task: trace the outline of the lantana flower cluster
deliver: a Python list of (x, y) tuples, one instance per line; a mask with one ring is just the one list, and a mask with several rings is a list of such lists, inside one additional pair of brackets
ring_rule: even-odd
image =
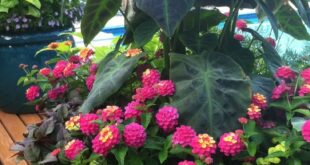
[[(223, 154), (227, 156), (235, 156), (245, 149), (245, 145), (240, 133), (227, 133), (222, 135), (218, 144), (215, 138), (206, 133), (197, 134), (192, 127), (184, 125), (179, 125), (179, 113), (177, 108), (169, 105), (160, 106), (158, 110), (151, 109), (152, 103), (160, 97), (171, 96), (175, 93), (175, 86), (173, 82), (169, 80), (160, 80), (160, 74), (158, 70), (152, 69), (147, 69), (142, 75), (141, 79), (142, 83), (142, 87), (137, 89), (133, 97), (133, 101), (129, 102), (124, 108), (114, 105), (109, 105), (102, 109), (98, 109), (95, 113), (81, 114), (70, 118), (66, 123), (66, 129), (71, 132), (80, 132), (86, 137), (91, 138), (90, 142), (84, 142), (85, 146), (78, 144), (77, 147), (70, 147), (64, 148), (64, 153), (70, 153), (65, 156), (70, 160), (81, 154), (82, 149), (88, 149), (97, 154), (106, 157), (110, 154), (112, 150), (121, 146), (125, 146), (129, 148), (138, 149), (144, 147), (148, 138), (155, 138), (149, 133), (148, 128), (154, 127), (154, 125), (160, 129), (159, 133), (166, 137), (171, 136), (171, 149), (178, 147), (188, 149), (195, 155), (194, 159), (198, 159), (207, 164), (212, 164), (214, 156), (218, 147)], [(184, 160), (177, 163), (192, 165), (197, 163), (190, 160)], [(150, 126), (145, 125), (146, 115), (151, 115)], [(262, 101), (258, 98), (257, 103), (265, 106)], [(73, 153), (72, 148), (77, 148), (73, 151), (81, 151)], [(154, 93), (151, 96), (149, 93), (150, 91)], [(72, 139), (78, 141), (81, 139)]]
[(36, 110), (44, 109), (46, 107), (50, 108), (60, 103), (68, 102), (68, 96), (74, 92), (77, 97), (85, 98), (90, 90), (91, 90), (96, 77), (97, 68), (97, 64), (93, 63), (91, 59), (94, 57), (94, 51), (89, 48), (84, 48), (77, 51), (77, 49), (72, 47), (72, 41), (65, 41), (63, 42), (54, 42), (50, 44), (44, 49), (41, 51), (55, 51), (58, 56), (56, 59), (52, 59), (46, 62), (46, 66), (41, 68), (37, 66), (33, 66), (29, 70), (27, 65), (21, 63), (20, 67), (26, 72), (26, 76), (20, 78), (19, 84), (27, 85), (32, 84), (26, 91), (25, 96), (28, 101), (36, 105)]

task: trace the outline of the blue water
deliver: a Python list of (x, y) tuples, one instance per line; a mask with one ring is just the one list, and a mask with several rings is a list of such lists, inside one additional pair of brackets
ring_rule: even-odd
[[(280, 55), (284, 55), (287, 49), (288, 50), (292, 50), (296, 52), (296, 53), (300, 53), (303, 50), (305, 46), (310, 45), (310, 42), (301, 40), (297, 40), (295, 39), (291, 36), (285, 33), (281, 34), (283, 33), (279, 30), (279, 36), (277, 40), (277, 44), (276, 48)], [(251, 14), (248, 14), (240, 15), (239, 14), (238, 19), (243, 19), (247, 21), (248, 23), (248, 27), (256, 30), (259, 25), (259, 21), (255, 13)], [(272, 33), (271, 31), (272, 29), (269, 22), (266, 19), (258, 31), (262, 36), (275, 38), (273, 31)], [(107, 33), (112, 33), (114, 37), (120, 36), (124, 34), (125, 30), (123, 26), (119, 26), (117, 27), (105, 28), (101, 31)], [(223, 24), (218, 26), (220, 27), (224, 25)], [(244, 33), (244, 35), (249, 35), (246, 33)], [(237, 32), (243, 34), (243, 32)]]

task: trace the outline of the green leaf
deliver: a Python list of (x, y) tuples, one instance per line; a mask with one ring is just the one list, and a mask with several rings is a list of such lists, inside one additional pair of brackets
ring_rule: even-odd
[(141, 116), (142, 120), (142, 124), (145, 129), (147, 129), (147, 128), (151, 121), (152, 117), (152, 113), (143, 113)]
[(150, 137), (149, 139), (148, 137), (144, 145), (144, 148), (155, 150), (162, 150), (163, 143), (164, 139), (162, 138)]
[(114, 149), (111, 151), (114, 155), (117, 160), (119, 165), (124, 165), (125, 161), (125, 159), (128, 149), (128, 147), (122, 146), (120, 147), (118, 147)]
[(36, 7), (36, 8), (40, 9), (41, 8), (41, 4), (40, 0), (24, 0), (30, 3)]
[(309, 103), (309, 97), (305, 96), (307, 97), (293, 97), (293, 99), (289, 102), (285, 99), (284, 99), (274, 102), (271, 103), (270, 106), (271, 107), (282, 109), (287, 111), (291, 111), (299, 107), (308, 103)]
[(310, 10), (309, 5), (307, 0), (292, 0), (296, 3), (294, 3), (298, 10), (298, 12), (301, 17), (304, 21), (307, 26), (310, 27), (310, 17), (309, 12)]
[(276, 38), (278, 38), (278, 31), (277, 20), (273, 13), (272, 14), (272, 10), (265, 4), (263, 0), (255, 0), (256, 2), (259, 6), (264, 11), (268, 18), (271, 25)]
[(249, 49), (245, 48), (243, 48), (240, 42), (234, 39), (227, 41), (227, 45), (223, 45), (225, 46), (219, 51), (229, 56), (239, 64), (242, 68), (244, 72), (248, 75), (252, 73), (254, 66), (255, 59), (254, 55)]
[(134, 32), (134, 40), (136, 44), (137, 47), (141, 47), (143, 46), (151, 40), (153, 36), (159, 29), (156, 23), (152, 20), (147, 20), (149, 21), (144, 22), (137, 27)]
[(288, 161), (288, 165), (303, 165), (302, 161), (293, 157), (291, 158), (289, 158)]
[(190, 10), (194, 4), (194, 0), (136, 0), (136, 6), (147, 14), (152, 17), (155, 21), (168, 36), (170, 37), (172, 36), (182, 20)]
[(273, 75), (275, 75), (276, 70), (281, 66), (282, 66), (282, 62), (281, 58), (277, 52), (271, 44), (267, 42), (265, 38), (260, 35), (259, 33), (254, 30), (248, 28), (244, 28), (243, 31), (245, 31), (251, 33), (253, 37), (262, 42), (262, 44), (264, 52), (262, 55), (265, 62), (268, 68), (272, 74)]
[(136, 151), (130, 149), (128, 152), (126, 159), (126, 164), (131, 165), (143, 165), (143, 163), (140, 157), (142, 156), (138, 155), (138, 153), (136, 153)]
[(183, 44), (194, 52), (195, 54), (203, 52), (205, 50), (211, 50), (211, 51), (215, 49), (217, 45), (218, 37), (216, 34), (211, 33), (200, 36), (193, 35), (193, 32), (191, 31), (187, 31), (189, 32), (184, 32), (180, 35), (180, 39)]
[(191, 149), (187, 148), (184, 148), (179, 145), (178, 145), (176, 146), (175, 146), (172, 148), (171, 149), (169, 152), (171, 154), (173, 154), (177, 155), (183, 153), (187, 153), (185, 154), (191, 155), (192, 153)]
[(197, 159), (198, 160), (195, 160), (196, 165), (204, 165), (204, 164), (201, 160)]
[(240, 66), (233, 60), (223, 54), (212, 52), (199, 55), (188, 56), (179, 54), (171, 54), (171, 68), (170, 72), (171, 78), (175, 83), (176, 87), (176, 92), (173, 98), (172, 105), (178, 108), (180, 115), (180, 122), (192, 126), (199, 132), (205, 132), (205, 129), (214, 136), (219, 137), (222, 133), (232, 131), (239, 127), (237, 119), (244, 114), (250, 101), (251, 94), (250, 89), (250, 83), (248, 77), (243, 72)]
[(0, 5), (7, 8), (12, 8), (19, 4), (19, 0), (0, 0)]
[(246, 125), (244, 125), (245, 134), (249, 136), (249, 137), (253, 135), (255, 133), (256, 123), (253, 121), (251, 120), (250, 119)]
[(298, 109), (293, 111), (304, 115), (309, 118), (310, 118), (310, 110), (308, 109)]
[(65, 155), (64, 150), (63, 150), (59, 153), (58, 158), (61, 164), (68, 165), (69, 164), (70, 165), (71, 164), (69, 159), (67, 159)]
[(279, 151), (275, 152), (274, 152), (268, 155), (266, 158), (270, 158), (279, 157), (285, 157), (286, 156), (285, 152)]
[(168, 157), (168, 151), (167, 150), (164, 150), (160, 151), (160, 152), (158, 156), (159, 156), (160, 163), (162, 164)]
[(107, 65), (99, 66), (99, 67), (93, 87), (87, 98), (79, 110), (79, 111), (83, 113), (87, 113), (94, 109), (96, 107), (102, 104), (103, 104), (106, 99), (117, 91), (130, 76), (132, 72), (139, 60), (144, 54), (141, 54), (134, 57), (129, 57), (129, 58), (124, 55), (120, 55), (113, 59), (112, 59), (105, 64)]
[(36, 138), (40, 139), (41, 138), (45, 137), (54, 131), (56, 120), (55, 122), (54, 118), (50, 118), (45, 120), (44, 121), (40, 126), (37, 132), (36, 133)]
[(0, 12), (8, 13), (9, 9), (9, 8), (4, 6), (0, 4)]
[(40, 151), (41, 153), (40, 147), (33, 142), (29, 143), (31, 144), (26, 145), (25, 149), (23, 153), (24, 153), (24, 156), (27, 161), (35, 162), (39, 160), (40, 159), (39, 155), (40, 157)]
[(250, 156), (255, 156), (256, 154), (257, 149), (257, 145), (254, 143), (252, 142), (248, 144), (247, 149), (248, 152)]
[(273, 80), (270, 78), (268, 78), (260, 76), (252, 76), (251, 79), (251, 84), (253, 92), (254, 93), (258, 93), (262, 94), (266, 97), (269, 102), (271, 99), (272, 90), (273, 90), (275, 85)]
[[(227, 18), (224, 14), (223, 14), (217, 9), (209, 10), (205, 9), (201, 9), (200, 12), (200, 20), (199, 18), (200, 24), (200, 30), (204, 32), (210, 31), (208, 30), (216, 26)], [(196, 14), (195, 10), (192, 10), (185, 16), (184, 21), (184, 28), (186, 31), (191, 30), (196, 28), (195, 25), (195, 19), (192, 18), (194, 18)]]
[(276, 14), (275, 14), (278, 21), (280, 30), (281, 30), (286, 33), (290, 34), (290, 35), (299, 40), (310, 40), (310, 36), (307, 30), (300, 17), (293, 8), (289, 5), (283, 5), (277, 12)]
[(25, 76), (21, 77), (18, 79), (17, 84), (18, 86), (22, 84), (27, 77), (23, 77)]
[(163, 147), (158, 156), (159, 156), (159, 159), (161, 164), (167, 160), (169, 152), (169, 148), (170, 149), (172, 145), (171, 141), (172, 137), (172, 135), (171, 135), (167, 137), (163, 146)]
[(84, 14), (81, 23), (81, 31), (83, 35), (84, 43), (86, 45), (88, 45), (92, 40), (102, 29), (106, 24), (108, 20), (114, 16), (117, 12), (121, 5), (121, 0), (87, 0), (86, 6), (85, 6), (84, 10)]
[(40, 17), (41, 13), (39, 12), (41, 11), (36, 8), (32, 6), (28, 6), (28, 10), (27, 15), (33, 16), (36, 17)]
[(291, 121), (291, 123), (294, 129), (295, 129), (300, 132), (302, 128), (302, 127), (307, 120), (307, 119), (300, 117), (293, 117)]

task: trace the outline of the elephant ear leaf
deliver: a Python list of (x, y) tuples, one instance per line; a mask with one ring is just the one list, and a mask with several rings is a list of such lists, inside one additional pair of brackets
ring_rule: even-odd
[(83, 37), (85, 46), (86, 45), (88, 45), (93, 39), (102, 29), (111, 18), (116, 15), (117, 12), (121, 5), (122, 0), (87, 0), (86, 6), (85, 6), (84, 10), (84, 14), (81, 23), (81, 30)]
[(171, 37), (179, 24), (180, 24), (182, 20), (190, 10), (193, 6), (194, 2), (194, 0), (136, 0), (136, 4), (139, 9), (146, 13), (155, 20), (155, 21), (163, 30), (169, 37)]
[(110, 60), (106, 63), (102, 63), (100, 64), (105, 64), (105, 66), (99, 66), (99, 71), (96, 76), (96, 80), (95, 81), (92, 89), (87, 98), (79, 110), (79, 111), (83, 113), (87, 113), (104, 103), (105, 100), (110, 96), (119, 90), (125, 81), (129, 78), (137, 64), (139, 60), (144, 54), (143, 52), (142, 54), (132, 57), (127, 57), (123, 54), (116, 57)]
[(274, 75), (276, 71), (279, 67), (283, 65), (282, 63), (282, 59), (281, 58), (273, 46), (262, 36), (257, 32), (254, 30), (248, 28), (244, 28), (243, 31), (249, 32), (254, 38), (262, 42), (262, 46), (264, 51), (262, 54), (262, 56), (270, 72)]
[(237, 63), (229, 57), (220, 53), (211, 52), (198, 55), (189, 56), (178, 54), (171, 54), (171, 79), (176, 83), (176, 92), (173, 98), (172, 105), (178, 108), (180, 115), (180, 120), (182, 124), (187, 124), (193, 127), (199, 132), (204, 132), (207, 130), (213, 136), (218, 137), (225, 132), (232, 131), (239, 127), (237, 120), (240, 116), (245, 115), (247, 107), (250, 102), (251, 91), (249, 78), (245, 74)]

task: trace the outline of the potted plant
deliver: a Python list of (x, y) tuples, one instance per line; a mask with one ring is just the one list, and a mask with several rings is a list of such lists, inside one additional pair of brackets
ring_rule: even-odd
[[(101, 52), (87, 49), (79, 51), (66, 47), (64, 42), (56, 51), (60, 58), (55, 67), (51, 67), (49, 72), (35, 70), (26, 70), (27, 76), (21, 79), (32, 78), (36, 79), (26, 93), (28, 100), (46, 112), (48, 117), (41, 123), (30, 126), (24, 140), (13, 146), (18, 156), (33, 163), (46, 164), (81, 164), (160, 165), (191, 165), (224, 164), (234, 165), (309, 164), (310, 144), (309, 96), (310, 92), (310, 68), (296, 71), (282, 64), (281, 58), (275, 49), (276, 41), (268, 36), (263, 36), (248, 26), (246, 21), (238, 19), (238, 12), (244, 0), (231, 0), (230, 13), (226, 16), (214, 8), (203, 8), (199, 1), (189, 0), (128, 0), (126, 12), (122, 12), (126, 17), (128, 31), (118, 40), (113, 51), (106, 54), (98, 65), (98, 70), (92, 73), (91, 62), (76, 60), (76, 56), (84, 58)], [(278, 28), (298, 38), (309, 36), (301, 18), (307, 23), (308, 16), (301, 9), (309, 8), (307, 3), (292, 2), (299, 10), (302, 17), (287, 2), (279, 5), (274, 15), (264, 1), (254, 0), (263, 9), (273, 25), (273, 31), (277, 38)], [(109, 0), (105, 1), (88, 1), (82, 23), (82, 32), (87, 45), (108, 19), (118, 11), (121, 5), (121, 0)], [(288, 20), (294, 21), (294, 27), (298, 27), (298, 34)], [(73, 98), (81, 98), (81, 102), (75, 102)], [(70, 63), (79, 63), (76, 68)], [(224, 27), (218, 25), (224, 21)]]
[(82, 14), (82, 10), (79, 0), (65, 0), (61, 1), (39, 0), (27, 0), (23, 1), (19, 0), (4, 0), (0, 2), (0, 21), (2, 22), (0, 25), (0, 46), (1, 74), (6, 78), (1, 80), (0, 91), (0, 106), (2, 110), (13, 113), (26, 113), (31, 111), (25, 109), (24, 104), (25, 102), (23, 93), (24, 89), (16, 87), (16, 82), (23, 72), (16, 67), (22, 63), (26, 63), (31, 66), (35, 65), (40, 66), (48, 59), (55, 55), (49, 52), (42, 56), (34, 57), (35, 52), (48, 43), (60, 40), (69, 39), (66, 37), (60, 37), (59, 34), (66, 32), (72, 31), (74, 22), (79, 21)]

